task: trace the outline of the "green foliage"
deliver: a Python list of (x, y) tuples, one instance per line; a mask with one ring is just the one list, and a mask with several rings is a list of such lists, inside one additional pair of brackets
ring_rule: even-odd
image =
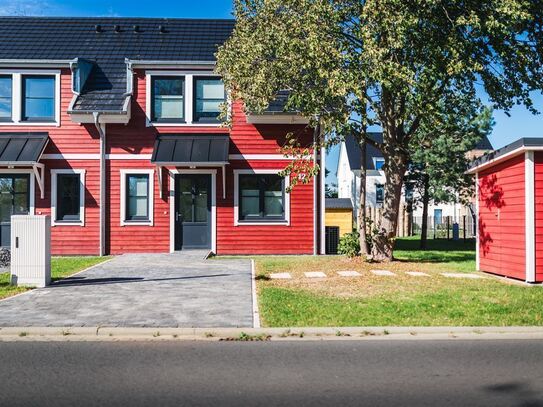
[(350, 258), (358, 256), (360, 253), (360, 237), (358, 232), (354, 231), (355, 232), (345, 234), (342, 236), (340, 238), (338, 246), (338, 253), (345, 255)]
[[(543, 89), (543, 5), (541, 0), (479, 0), (475, 1), (395, 0), (235, 0), (236, 27), (232, 36), (219, 50), (217, 68), (233, 98), (243, 100), (248, 112), (262, 112), (280, 91), (288, 90), (287, 109), (304, 115), (317, 130), (313, 146), (300, 145), (295, 133), (284, 150), (299, 157), (285, 170), (295, 175), (294, 182), (307, 182), (317, 168), (304, 159), (317, 147), (339, 143), (347, 133), (382, 150), (385, 161), (386, 184), (383, 222), (373, 240), (376, 258), (391, 258), (404, 175), (409, 162), (413, 162), (411, 146), (415, 144), (431, 150), (435, 141), (440, 139), (432, 129), (436, 129), (446, 139), (450, 137), (449, 125), (471, 120), (473, 111), (482, 113), (481, 90), (486, 91), (491, 107), (507, 110), (519, 103), (536, 112), (529, 92)], [(376, 143), (365, 134), (368, 126), (379, 126), (383, 132), (383, 143)], [(304, 171), (310, 176), (300, 177)]]

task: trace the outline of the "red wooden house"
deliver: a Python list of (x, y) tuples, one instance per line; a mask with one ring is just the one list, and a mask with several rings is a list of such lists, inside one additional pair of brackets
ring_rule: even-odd
[(476, 174), (477, 198), (477, 269), (488, 272), (526, 281), (532, 283), (543, 281), (543, 139), (535, 138), (523, 138), (503, 148), (477, 159), (468, 173)]
[[(289, 178), (278, 174), (291, 160), (279, 153), (289, 131), (310, 143), (314, 134), (302, 117), (284, 110), (280, 99), (261, 115), (245, 114), (242, 103), (229, 101), (221, 80), (214, 72), (216, 49), (232, 34), (233, 20), (204, 20), (117, 18), (62, 18), (2, 17), (0, 21), (0, 197), (0, 245), (9, 246), (10, 215), (19, 213), (50, 214), (52, 218), (52, 248), (54, 254), (114, 254), (134, 252), (165, 252), (193, 248), (208, 249), (218, 254), (317, 254), (323, 246), (323, 174), (287, 193)], [(218, 117), (221, 103), (229, 103), (232, 127), (221, 126)], [(308, 159), (318, 162), (325, 159), (320, 151)]]

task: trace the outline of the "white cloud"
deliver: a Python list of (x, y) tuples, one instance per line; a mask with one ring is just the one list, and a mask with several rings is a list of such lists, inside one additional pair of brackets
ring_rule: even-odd
[(0, 16), (41, 16), (49, 14), (53, 9), (51, 2), (46, 0), (0, 0)]

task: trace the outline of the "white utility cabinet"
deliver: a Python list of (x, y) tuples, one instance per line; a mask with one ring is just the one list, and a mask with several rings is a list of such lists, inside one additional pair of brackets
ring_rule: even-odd
[(51, 281), (51, 266), (50, 243), (51, 226), (50, 216), (15, 215), (11, 217), (11, 283), (15, 285), (27, 285), (42, 287), (49, 285)]

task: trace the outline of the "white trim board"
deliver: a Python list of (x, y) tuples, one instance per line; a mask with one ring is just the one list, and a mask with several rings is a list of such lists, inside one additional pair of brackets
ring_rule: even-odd
[(290, 226), (290, 193), (286, 192), (290, 184), (290, 180), (289, 176), (285, 176), (285, 190), (284, 194), (285, 198), (285, 220), (269, 222), (265, 221), (250, 221), (252, 222), (239, 221), (239, 174), (277, 174), (284, 169), (238, 169), (233, 171), (234, 179), (234, 226), (262, 226), (271, 225)]
[[(154, 222), (154, 169), (135, 169), (121, 169), (120, 172), (120, 226), (153, 226)], [(126, 218), (126, 176), (129, 175), (137, 175), (142, 174), (148, 175), (149, 179), (148, 180), (149, 185), (148, 196), (149, 205), (148, 208), (148, 220), (142, 221), (127, 221)]]
[[(67, 225), (85, 226), (85, 180), (86, 170), (82, 169), (53, 169), (51, 172), (51, 226), (69, 226)], [(80, 221), (58, 221), (56, 216), (57, 210), (57, 176), (60, 174), (78, 174), (80, 181)]]
[(525, 154), (525, 234), (526, 278), (526, 282), (531, 283), (536, 281), (535, 259), (536, 255), (535, 250), (535, 178), (534, 152), (532, 151), (526, 151)]
[(175, 253), (175, 205), (175, 174), (211, 174), (211, 251), (216, 254), (217, 248), (217, 214), (216, 191), (216, 185), (217, 169), (174, 169), (169, 171), (169, 177), (170, 183), (169, 187), (170, 209), (170, 252)]
[[(285, 156), (281, 154), (231, 154), (227, 157), (230, 160), (265, 161), (291, 161), (297, 158), (296, 157), (290, 156)], [(45, 160), (100, 160), (100, 153), (91, 153), (87, 154), (83, 153), (74, 153), (62, 154), (44, 154), (40, 157)], [(106, 154), (106, 160), (151, 160), (153, 154), (127, 154), (118, 153), (114, 154)], [(312, 159), (309, 156), (304, 159)]]

